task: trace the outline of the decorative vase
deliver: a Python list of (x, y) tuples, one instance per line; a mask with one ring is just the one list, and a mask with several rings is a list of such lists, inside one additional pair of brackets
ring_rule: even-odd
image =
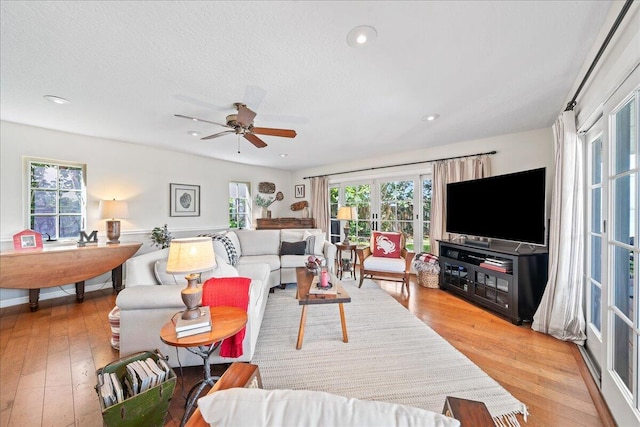
[(302, 218), (309, 218), (309, 211), (307, 207), (304, 207), (302, 210)]
[(267, 209), (266, 212), (266, 218), (270, 218), (272, 217), (271, 213), (272, 214), (270, 210)]

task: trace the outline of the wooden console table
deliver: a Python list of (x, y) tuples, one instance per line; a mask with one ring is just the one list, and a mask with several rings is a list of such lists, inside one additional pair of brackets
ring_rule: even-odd
[(0, 252), (0, 288), (29, 289), (29, 303), (31, 311), (37, 311), (40, 288), (54, 287), (72, 283), (76, 283), (76, 297), (78, 302), (82, 302), (84, 298), (84, 281), (112, 270), (113, 289), (118, 293), (122, 287), (122, 264), (137, 252), (143, 243), (123, 243), (119, 244), (102, 244), (95, 246), (78, 247), (74, 245), (68, 245), (50, 246), (43, 249), (13, 250)]
[(263, 218), (257, 219), (257, 229), (278, 229), (315, 228), (315, 218), (291, 218)]

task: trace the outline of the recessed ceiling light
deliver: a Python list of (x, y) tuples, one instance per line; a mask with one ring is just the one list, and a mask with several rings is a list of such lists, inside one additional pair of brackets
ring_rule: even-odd
[(285, 153), (281, 153), (280, 156), (281, 157), (283, 158), (288, 156), (289, 155)]
[(70, 101), (66, 99), (56, 96), (50, 95), (46, 95), (43, 97), (47, 100), (56, 104), (63, 105), (70, 104)]
[(439, 118), (441, 116), (438, 114), (430, 114), (432, 115), (427, 115), (422, 118), (423, 121), (433, 121)]
[(354, 28), (348, 33), (347, 38), (347, 42), (349, 46), (354, 47), (361, 47), (371, 43), (375, 41), (377, 37), (376, 29), (370, 26), (363, 25)]
[(200, 135), (200, 132), (196, 131), (189, 131), (186, 133), (192, 136), (196, 137)]

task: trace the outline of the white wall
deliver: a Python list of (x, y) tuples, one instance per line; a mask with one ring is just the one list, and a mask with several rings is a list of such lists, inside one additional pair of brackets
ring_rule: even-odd
[[(628, 78), (631, 72), (640, 66), (640, 5), (635, 1), (630, 7), (627, 13), (579, 95), (575, 109), (578, 128), (589, 128), (602, 112), (602, 106), (619, 86)], [(603, 26), (599, 31), (598, 37), (589, 54), (568, 97), (567, 102), (572, 98), (601, 46), (605, 38), (608, 34), (624, 3), (620, 1), (615, 3), (612, 7)]]
[[(276, 190), (284, 191), (285, 199), (270, 206), (274, 216), (289, 216), (289, 206), (294, 200), (289, 171), (250, 166), (111, 140), (91, 137), (0, 121), (0, 250), (12, 249), (12, 235), (28, 227), (25, 210), (23, 175), (23, 156), (36, 157), (85, 163), (87, 167), (87, 230), (98, 230), (99, 240), (105, 241), (105, 221), (98, 218), (98, 204), (101, 199), (127, 200), (129, 204), (129, 218), (122, 220), (122, 234), (120, 240), (125, 242), (136, 241), (144, 242), (142, 252), (153, 249), (149, 239), (151, 229), (166, 223), (175, 236), (190, 235), (203, 231), (226, 228), (228, 224), (228, 181), (233, 180), (252, 182), (253, 191), (257, 191), (259, 182), (268, 181), (276, 184)], [(200, 184), (200, 217), (169, 217), (169, 183)], [(15, 303), (26, 302), (28, 292), (23, 290), (0, 289), (0, 306), (6, 306), (11, 299)], [(47, 298), (46, 293), (62, 294), (58, 288), (41, 290), (41, 299)], [(90, 283), (104, 283), (110, 276), (104, 275)]]
[[(337, 163), (324, 168), (307, 169), (294, 172), (292, 176), (292, 184), (310, 183), (304, 177), (383, 166), (432, 160), (443, 158), (474, 154), (484, 152), (496, 151), (497, 153), (491, 156), (491, 163), (492, 175), (498, 175), (541, 167), (547, 167), (547, 181), (551, 180), (553, 165), (553, 136), (551, 127), (531, 131), (462, 142), (450, 145), (431, 147), (420, 150), (398, 153), (393, 153), (381, 159), (364, 159), (358, 162), (342, 163)], [(414, 165), (335, 175), (330, 177), (330, 181), (337, 182), (348, 180), (377, 177), (392, 174), (430, 173), (431, 169), (430, 162), (418, 165)]]

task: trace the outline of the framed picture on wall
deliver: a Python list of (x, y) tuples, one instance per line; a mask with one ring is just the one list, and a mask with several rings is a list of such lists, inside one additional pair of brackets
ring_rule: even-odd
[(295, 185), (295, 198), (304, 198), (305, 196), (305, 186), (303, 185)]
[(200, 185), (195, 185), (170, 183), (170, 216), (174, 217), (187, 216), (200, 216)]

